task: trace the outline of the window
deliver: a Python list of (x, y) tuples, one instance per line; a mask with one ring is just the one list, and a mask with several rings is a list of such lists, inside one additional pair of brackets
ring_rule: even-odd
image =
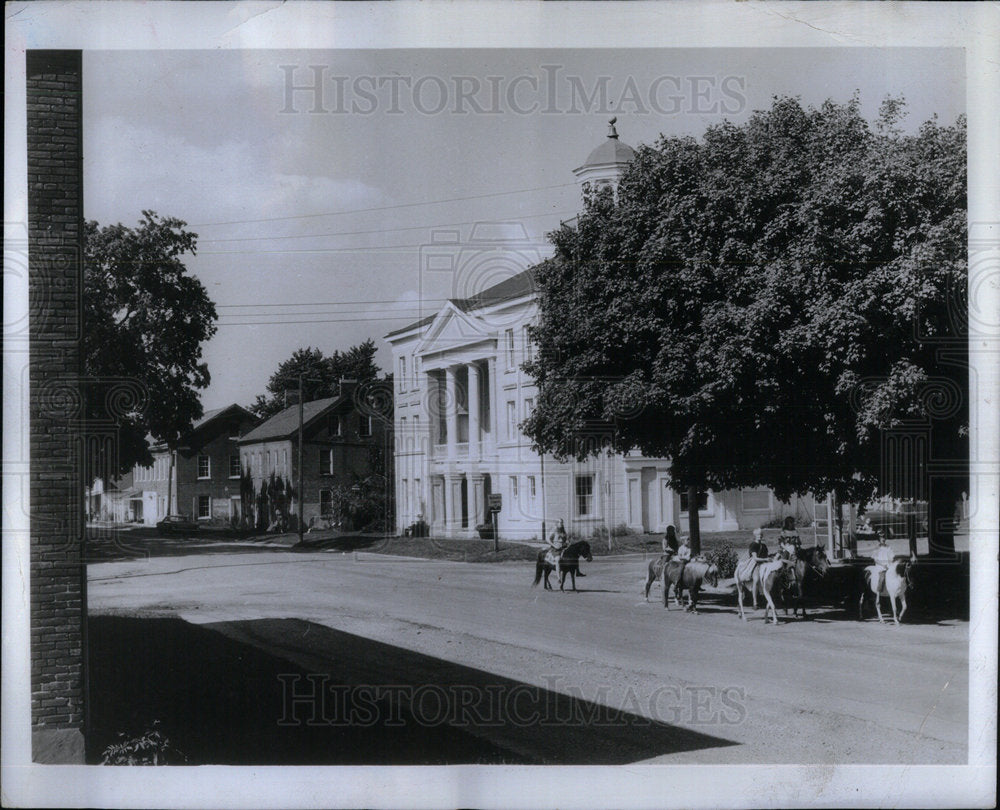
[(240, 464), (240, 457), (237, 455), (230, 455), (229, 472), (229, 478), (239, 478), (241, 473)]
[(288, 475), (288, 468), (287, 449), (282, 451), (282, 468), (283, 474)]
[(211, 496), (205, 495), (200, 495), (197, 499), (197, 517), (200, 519), (206, 519), (211, 517)]
[(207, 479), (211, 477), (211, 472), (210, 457), (206, 455), (199, 455), (197, 465), (199, 479)]
[(770, 509), (770, 490), (765, 489), (745, 489), (741, 491), (742, 499), (742, 506), (744, 511), (764, 511)]
[(513, 503), (517, 501), (518, 495), (518, 480), (517, 476), (509, 476), (509, 485), (510, 497)]
[(421, 478), (415, 478), (413, 483), (414, 493), (414, 505), (417, 515), (420, 516), (421, 512), (422, 497), (421, 482)]
[(516, 411), (516, 403), (513, 401), (507, 401), (506, 405), (507, 419), (506, 425), (507, 431), (507, 438), (512, 441), (516, 435), (517, 426)]
[(402, 391), (406, 390), (406, 357), (402, 355), (399, 359), (399, 374), (398, 389)]
[(361, 415), (359, 423), (359, 435), (363, 437), (368, 437), (372, 435), (372, 416), (368, 415)]
[(407, 478), (403, 478), (401, 482), (401, 489), (403, 512), (404, 517), (409, 515), (409, 482)]
[(527, 477), (528, 491), (529, 498), (534, 499), (536, 498), (536, 477), (532, 475)]
[(256, 476), (260, 478), (261, 462), (261, 455), (259, 451), (254, 454), (254, 471)]
[(529, 327), (525, 326), (523, 329), (523, 340), (525, 360), (534, 360), (534, 345), (530, 337), (529, 331)]
[[(708, 507), (708, 495), (707, 491), (698, 491), (698, 511), (701, 512), (707, 511)], [(689, 507), (688, 495), (686, 491), (680, 492), (680, 507), (682, 512), (687, 512)]]
[(270, 474), (274, 469), (272, 462), (272, 456), (271, 451), (267, 451), (266, 456), (266, 460), (265, 475)]
[(594, 474), (578, 475), (575, 479), (575, 491), (576, 497), (577, 515), (582, 516), (593, 515)]
[(413, 415), (412, 420), (413, 432), (415, 439), (415, 449), (420, 452), (422, 445), (421, 446), (420, 428), (419, 415)]
[(328, 418), (328, 431), (331, 436), (342, 436), (342, 431), (341, 416), (338, 414), (330, 414)]
[(534, 407), (534, 398), (529, 397), (524, 399), (524, 417), (527, 418), (532, 414)]
[(515, 361), (516, 363), (515, 351), (514, 330), (511, 328), (505, 330), (505, 340), (507, 359), (507, 369), (511, 370), (515, 369)]
[(319, 451), (319, 475), (332, 475), (332, 451), (322, 447)]
[(320, 489), (320, 512), (323, 517), (328, 517), (332, 515), (333, 510), (332, 491), (328, 489)]

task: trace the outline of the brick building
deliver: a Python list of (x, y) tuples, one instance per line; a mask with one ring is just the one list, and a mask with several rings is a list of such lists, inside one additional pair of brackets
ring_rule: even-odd
[(28, 51), (26, 55), (29, 288), (30, 542), (30, 620), (32, 757), (37, 762), (83, 763), (86, 720), (86, 577), (83, 556), (83, 486), (81, 402), (81, 315), (83, 226), (81, 53), (77, 51)]
[(248, 410), (236, 404), (207, 412), (192, 427), (179, 444), (175, 459), (176, 503), (178, 511), (200, 521), (211, 521), (229, 523), (240, 518), (240, 450), (238, 444), (241, 435), (250, 431), (259, 420)]
[[(354, 394), (357, 383), (343, 381), (339, 396), (307, 402), (303, 406), (303, 523), (309, 526), (330, 513), (334, 486), (350, 485), (378, 471), (378, 466), (391, 462), (392, 449), (387, 443), (392, 423), (365, 409), (359, 409)], [(297, 404), (284, 409), (239, 439), (242, 469), (250, 471), (255, 492), (273, 475), (294, 486), (298, 487), (298, 442), (299, 408)], [(290, 506), (291, 516), (297, 515), (297, 503), (293, 500)], [(391, 471), (385, 473), (391, 483)]]

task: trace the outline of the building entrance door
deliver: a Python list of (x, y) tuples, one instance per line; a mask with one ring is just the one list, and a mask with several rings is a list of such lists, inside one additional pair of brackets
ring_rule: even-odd
[(657, 517), (657, 500), (656, 471), (655, 467), (642, 467), (641, 472), (641, 480), (640, 484), (642, 504), (642, 527), (644, 532), (650, 532), (654, 531)]

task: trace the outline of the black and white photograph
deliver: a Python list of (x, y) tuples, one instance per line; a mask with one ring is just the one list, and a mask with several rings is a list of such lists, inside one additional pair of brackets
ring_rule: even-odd
[(21, 807), (992, 807), (995, 803), (1000, 345), (1000, 75), (997, 4), (879, 3), (117, 3), (7, 3), (4, 279), (3, 805)]

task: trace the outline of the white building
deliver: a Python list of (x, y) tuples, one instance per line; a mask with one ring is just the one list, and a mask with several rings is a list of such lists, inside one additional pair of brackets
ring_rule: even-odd
[[(686, 497), (667, 486), (666, 460), (635, 455), (603, 455), (580, 462), (558, 463), (535, 453), (517, 425), (530, 413), (538, 396), (534, 381), (519, 368), (533, 350), (525, 328), (538, 317), (533, 270), (529, 267), (466, 297), (449, 300), (436, 314), (385, 336), (393, 351), (395, 378), (395, 462), (397, 530), (401, 532), (420, 518), (427, 522), (436, 536), (474, 537), (477, 525), (488, 520), (487, 506), (491, 493), (503, 496), (498, 522), (500, 536), (524, 539), (542, 536), (543, 520), (549, 533), (558, 519), (564, 520), (568, 531), (590, 535), (594, 529), (625, 526), (634, 531), (663, 532), (669, 524), (687, 530)], [(700, 515), (704, 532), (756, 527), (786, 513), (813, 518), (811, 498), (780, 505), (768, 489), (702, 493)], [(613, 119), (609, 135), (574, 172), (581, 184), (614, 185), (635, 152), (618, 138)], [(523, 239), (513, 239), (508, 250), (500, 250), (509, 266), (511, 257), (525, 254)], [(475, 278), (496, 278), (504, 260), (495, 260), (493, 272), (480, 268)], [(455, 271), (462, 288), (469, 285), (458, 266)]]

